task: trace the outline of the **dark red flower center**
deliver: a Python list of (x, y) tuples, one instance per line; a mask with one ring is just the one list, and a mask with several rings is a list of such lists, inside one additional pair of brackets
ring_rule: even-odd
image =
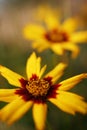
[(32, 77), (28, 80), (20, 79), (20, 81), (22, 88), (21, 88), (17, 90), (16, 91), (15, 93), (23, 97), (23, 99), (27, 101), (29, 100), (33, 100), (35, 102), (39, 102), (37, 103), (41, 102), (45, 102), (47, 98), (51, 98), (51, 97), (55, 98), (57, 93), (56, 91), (59, 86), (61, 85), (58, 85), (60, 84), (52, 85), (52, 77), (42, 78), (44, 79), (39, 79), (36, 75), (32, 75)]
[(52, 43), (60, 43), (68, 41), (68, 34), (65, 32), (57, 30), (59, 29), (54, 29), (50, 31), (49, 31), (44, 35), (47, 40)]

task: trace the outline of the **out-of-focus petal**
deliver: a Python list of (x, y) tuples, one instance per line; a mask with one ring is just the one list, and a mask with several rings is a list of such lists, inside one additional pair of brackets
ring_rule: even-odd
[(63, 47), (62, 45), (63, 49), (70, 51), (71, 51), (72, 55), (71, 53), (72, 57), (72, 58), (76, 58), (79, 53), (79, 49), (78, 46), (71, 42), (70, 42), (63, 44)]
[(71, 35), (70, 39), (72, 42), (79, 43), (86, 43), (87, 41), (87, 31), (82, 31), (80, 32), (75, 32)]
[(52, 80), (54, 84), (63, 74), (64, 70), (65, 69), (67, 65), (64, 63), (59, 63), (55, 68), (45, 75), (45, 77), (52, 77)]
[[(46, 24), (48, 28), (48, 29), (52, 29), (59, 26), (60, 24), (60, 13), (58, 9), (51, 8), (51, 7), (47, 5), (42, 5), (44, 6), (39, 6), (37, 10), (38, 18), (40, 21), (44, 21)], [(37, 16), (37, 15), (36, 14), (36, 16)]]
[(67, 19), (63, 22), (61, 26), (66, 32), (71, 33), (75, 31), (78, 27), (78, 19), (76, 18), (69, 18)]
[(50, 45), (45, 41), (47, 40), (40, 40), (32, 43), (32, 47), (38, 50), (38, 52), (41, 52), (48, 48), (49, 48)]
[(46, 14), (45, 19), (46, 24), (48, 29), (52, 30), (53, 29), (60, 27), (60, 24), (59, 19), (56, 18), (59, 18), (51, 14)]
[(5, 67), (0, 65), (0, 72), (3, 77), (7, 79), (10, 84), (18, 87), (21, 87), (20, 81), (18, 80), (23, 79), (25, 78), (20, 75), (16, 73)]
[(59, 44), (54, 44), (51, 46), (50, 47), (55, 53), (59, 55), (63, 55), (64, 53), (64, 49), (63, 49), (61, 44), (57, 43)]
[(34, 104), (33, 109), (33, 116), (35, 124), (37, 130), (44, 130), (45, 126), (45, 122), (47, 113), (47, 105), (45, 104), (39, 103), (41, 104)]
[(38, 25), (34, 25), (30, 24), (31, 25), (26, 25), (23, 31), (23, 34), (26, 39), (33, 40), (37, 40), (43, 37), (43, 36), (45, 32), (45, 30), (42, 26)]
[(65, 90), (63, 91), (68, 90), (74, 87), (74, 86), (85, 78), (87, 78), (87, 74), (86, 73), (82, 73), (84, 74), (77, 75), (67, 79), (59, 83), (62, 85), (57, 89), (61, 90)]

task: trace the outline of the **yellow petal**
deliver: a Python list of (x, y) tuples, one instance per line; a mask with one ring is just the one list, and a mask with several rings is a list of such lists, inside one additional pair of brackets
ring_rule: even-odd
[(70, 42), (63, 44), (63, 47), (62, 45), (63, 49), (68, 50), (72, 52), (72, 58), (76, 58), (79, 53), (79, 49), (78, 46), (71, 42)]
[(63, 49), (61, 44), (57, 43), (59, 44), (55, 44), (55, 43), (51, 46), (49, 47), (58, 55), (63, 55), (64, 53), (64, 49)]
[(10, 102), (16, 99), (17, 97), (18, 99), (18, 95), (15, 94), (16, 89), (0, 89), (0, 101), (9, 102)]
[(58, 92), (57, 90), (58, 94), (57, 98), (58, 97), (60, 93), (61, 95), (69, 97), (75, 99), (80, 100), (84, 100), (84, 97), (81, 96), (74, 93), (69, 92), (65, 91), (58, 90)]
[(64, 63), (59, 63), (53, 70), (48, 73), (45, 77), (49, 77), (47, 76), (54, 78), (52, 79), (53, 83), (57, 81), (63, 74), (64, 70), (65, 69), (67, 65)]
[(45, 71), (47, 66), (45, 64), (41, 69), (40, 71), (39, 78), (41, 78), (41, 77)]
[(68, 90), (72, 88), (81, 81), (85, 78), (87, 78), (87, 74), (86, 73), (82, 73), (84, 74), (77, 75), (67, 79), (59, 83), (62, 85), (57, 89), (62, 90)]
[(33, 40), (37, 40), (41, 38), (42, 38), (45, 33), (45, 29), (41, 26), (39, 25), (35, 25), (29, 24), (31, 25), (26, 25), (23, 31), (23, 34), (26, 39)]
[(26, 70), (28, 78), (32, 77), (32, 74), (37, 74), (35, 75), (39, 76), (40, 66), (41, 59), (36, 57), (36, 54), (33, 52), (30, 57), (29, 57), (27, 61)]
[(14, 112), (18, 110), (16, 109), (20, 109), (18, 108), (20, 107), (26, 102), (20, 98), (22, 97), (18, 97), (18, 98), (14, 100), (10, 103), (5, 106), (5, 107), (0, 110), (0, 119), (3, 121), (9, 120), (7, 119), (10, 118), (11, 114), (12, 116)]
[(71, 107), (67, 105), (63, 102), (54, 98), (50, 98), (49, 101), (55, 105), (63, 111), (68, 113), (74, 115), (75, 113)]
[[(43, 47), (46, 43), (45, 40), (40, 40), (40, 42), (33, 42), (32, 47), (34, 48), (38, 48), (43, 45)], [(44, 45), (43, 43), (44, 41)]]
[(40, 74), (40, 70), (41, 58), (39, 57), (37, 58), (36, 67), (36, 75), (39, 75)]
[(33, 43), (32, 46), (33, 48), (37, 49), (38, 52), (41, 52), (47, 49), (48, 47), (49, 49), (49, 45), (46, 41), (46, 39), (44, 40), (39, 40)]
[(6, 96), (10, 96), (14, 95), (14, 94), (16, 90), (17, 89), (0, 89), (0, 97)]
[(58, 97), (59, 100), (64, 102), (64, 103), (72, 108), (74, 112), (81, 112), (79, 113), (86, 114), (87, 112), (87, 103), (82, 100), (84, 99), (80, 96), (72, 93), (66, 92), (61, 91), (63, 92), (61, 92), (60, 90)]
[(27, 102), (26, 102), (13, 113), (7, 122), (9, 125), (10, 125), (19, 119), (31, 108), (32, 104), (32, 103), (33, 102), (29, 101)]
[(49, 9), (49, 7), (50, 6), (46, 5), (43, 4), (39, 6), (38, 5), (37, 10), (34, 10), (38, 12), (34, 14), (36, 15), (35, 16), (40, 20), (43, 20), (45, 17), (46, 11), (50, 10)]
[(8, 96), (0, 97), (0, 101), (5, 102), (11, 102), (19, 97), (19, 96), (14, 94), (13, 96)]
[(0, 66), (0, 72), (3, 77), (7, 79), (10, 84), (18, 87), (21, 87), (21, 85), (19, 81), (22, 77), (24, 80), (24, 76), (23, 78), (22, 76), (18, 74), (3, 66)]
[[(44, 21), (47, 25), (48, 28), (51, 29), (55, 28), (59, 26), (60, 14), (58, 13), (58, 9), (53, 9), (47, 5), (42, 5), (44, 6), (39, 6), (37, 11), (38, 17), (38, 19)], [(36, 16), (37, 16), (37, 15), (36, 14)]]
[(43, 5), (38, 6), (37, 9), (36, 11), (35, 9), (35, 18), (38, 20), (43, 21), (45, 17), (46, 11), (48, 8), (48, 6), (43, 4)]
[(63, 22), (62, 27), (66, 32), (71, 33), (77, 29), (78, 25), (78, 19), (76, 18), (69, 18), (67, 19)]
[(29, 79), (32, 75), (32, 74), (36, 74), (36, 60), (37, 62), (36, 54), (33, 52), (29, 58), (28, 57), (26, 68), (26, 72)]
[(44, 19), (49, 30), (50, 28), (50, 30), (58, 28), (60, 25), (60, 24), (57, 18), (59, 18), (49, 13), (47, 15), (46, 13), (45, 19)]
[(79, 43), (86, 43), (87, 41), (87, 31), (82, 31), (80, 32), (75, 32), (71, 35), (70, 39), (72, 42)]
[(75, 112), (79, 112), (83, 114), (86, 114), (87, 112), (87, 103), (83, 101), (83, 98), (79, 96), (68, 92), (67, 94), (67, 92), (63, 92), (62, 90), (62, 92), (60, 91), (56, 98), (57, 99), (49, 99), (50, 101), (62, 110), (71, 114), (75, 114)]
[(47, 105), (45, 104), (39, 103), (41, 104), (34, 104), (33, 109), (33, 116), (35, 124), (37, 130), (44, 130), (45, 126), (46, 117), (47, 113)]

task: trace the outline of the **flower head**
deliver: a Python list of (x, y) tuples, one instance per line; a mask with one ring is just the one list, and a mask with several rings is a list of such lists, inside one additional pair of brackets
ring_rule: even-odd
[(57, 15), (55, 15), (53, 11), (48, 8), (48, 11), (47, 8), (40, 8), (40, 12), (41, 18), (45, 24), (45, 26), (40, 25), (32, 24), (27, 25), (24, 27), (23, 34), (25, 38), (33, 41), (33, 45), (32, 43), (33, 48), (36, 48), (39, 52), (43, 52), (42, 51), (49, 48), (54, 52), (59, 55), (63, 55), (66, 50), (72, 52), (72, 56), (73, 58), (77, 56), (79, 52), (79, 48), (77, 44), (80, 43), (85, 43), (87, 40), (87, 31), (80, 31), (76, 32), (76, 30), (78, 27), (79, 20), (76, 18), (69, 18), (64, 21), (65, 22), (60, 23), (60, 18), (59, 16), (57, 20)]
[(79, 112), (84, 114), (87, 113), (87, 103), (85, 103), (83, 97), (80, 96), (73, 93), (68, 92), (66, 91), (73, 87), (83, 79), (87, 77), (87, 74), (81, 74), (65, 80), (59, 83), (56, 83), (56, 82), (63, 74), (63, 72), (67, 65), (64, 63), (59, 63), (54, 69), (49, 72), (44, 76), (42, 76), (46, 68), (46, 65), (41, 68), (41, 58), (36, 56), (36, 54), (34, 53), (32, 53), (27, 62), (26, 68), (27, 78), (25, 78), (22, 76), (18, 74), (3, 66), (0, 66), (0, 72), (3, 77), (7, 79), (10, 84), (15, 86), (17, 88), (9, 89), (0, 89), (0, 101), (7, 102), (8, 104), (0, 110), (0, 118), (2, 121), (6, 121), (8, 124), (12, 124), (13, 123), (22, 117), (31, 107), (32, 105), (33, 116), (35, 124), (37, 130), (43, 130), (45, 127), (45, 123), (47, 112), (47, 101), (49, 101), (56, 105), (58, 107), (65, 112), (72, 114), (75, 114), (75, 112)]

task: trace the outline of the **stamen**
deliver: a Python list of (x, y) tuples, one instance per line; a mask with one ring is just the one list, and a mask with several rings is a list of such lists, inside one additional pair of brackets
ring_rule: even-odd
[(38, 79), (34, 80), (29, 80), (26, 86), (26, 88), (29, 92), (31, 94), (36, 97), (39, 96), (45, 96), (47, 93), (50, 87), (49, 82), (43, 79), (42, 80)]

